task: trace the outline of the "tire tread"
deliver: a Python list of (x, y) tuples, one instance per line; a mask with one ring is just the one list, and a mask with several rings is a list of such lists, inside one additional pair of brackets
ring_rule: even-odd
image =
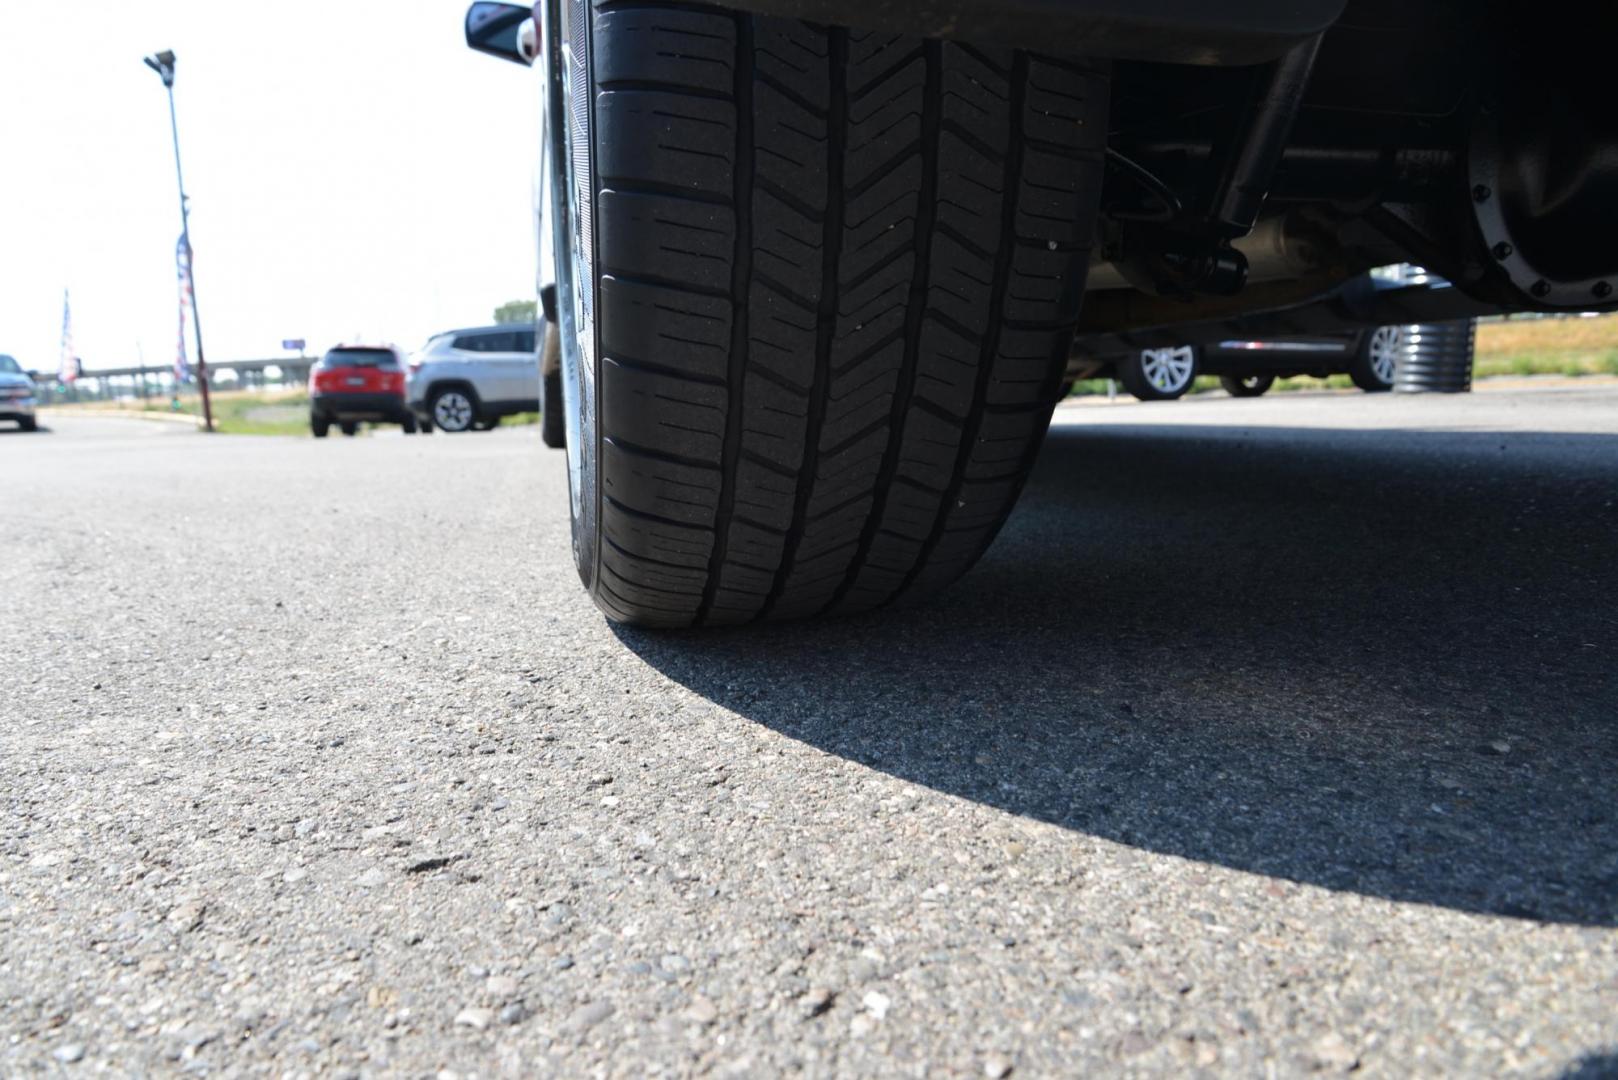
[(596, 123), (602, 566), (595, 597), (611, 617), (652, 626), (704, 625), (864, 610), (933, 588), (964, 572), (989, 544), (1013, 505), (1050, 418), (1083, 291), (1105, 139), (1106, 73), (1101, 69), (1014, 52), (731, 13), (699, 5), (613, 0), (596, 4)]

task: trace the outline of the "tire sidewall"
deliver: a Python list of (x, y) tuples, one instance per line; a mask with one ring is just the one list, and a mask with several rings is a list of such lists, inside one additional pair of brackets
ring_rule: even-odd
[[(595, 158), (594, 75), (591, 48), (593, 6), (585, 0), (562, 0), (566, 27), (545, 27), (549, 65), (561, 65), (566, 94), (552, 106), (557, 77), (548, 85), (544, 173), (549, 193), (557, 283), (557, 323), (564, 445), (568, 459), (571, 531), (576, 567), (585, 586), (593, 592), (598, 575), (600, 506), (599, 475), (599, 334), (596, 320), (595, 237), (577, 222), (595, 222), (590, 209), (595, 197)], [(587, 150), (584, 161), (574, 160), (573, 148), (582, 146)], [(587, 129), (575, 139), (574, 125), (581, 121)], [(567, 33), (567, 54), (555, 34)]]

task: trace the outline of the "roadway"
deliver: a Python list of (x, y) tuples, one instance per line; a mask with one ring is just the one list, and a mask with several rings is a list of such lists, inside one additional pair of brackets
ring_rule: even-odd
[(125, 1072), (423, 1074), (1070, 1075), (1292, 1074), (1610, 1076), (1618, 1061), (1618, 387), (1579, 387), (1403, 399), (1325, 394), (1151, 405), (1065, 404), (1021, 506), (982, 564), (938, 602), (835, 622), (684, 636), (612, 628), (581, 594), (569, 564), (564, 462), (528, 428), (460, 436), (293, 439), (205, 436), (172, 424), (52, 417), (47, 435), (2, 434), (0, 741), (0, 1075), (77, 1063)]

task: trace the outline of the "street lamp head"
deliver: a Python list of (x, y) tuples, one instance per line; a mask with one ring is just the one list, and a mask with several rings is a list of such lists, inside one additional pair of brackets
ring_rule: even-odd
[(146, 57), (142, 60), (148, 67), (157, 72), (166, 87), (171, 87), (173, 83), (175, 66), (175, 54), (169, 50), (165, 50)]

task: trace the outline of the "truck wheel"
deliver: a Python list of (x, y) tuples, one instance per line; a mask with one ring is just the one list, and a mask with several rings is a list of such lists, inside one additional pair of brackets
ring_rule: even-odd
[(1366, 392), (1382, 392), (1392, 390), (1399, 351), (1403, 343), (1403, 328), (1396, 325), (1380, 327), (1363, 335), (1350, 362), (1349, 375), (1355, 386)]
[(576, 563), (586, 587), (611, 620), (673, 628), (857, 611), (928, 592), (963, 574), (990, 544), (1021, 490), (1051, 415), (1079, 310), (1097, 207), (1106, 130), (1107, 80), (1101, 68), (1019, 52), (833, 28), (671, 2), (594, 4), (573, 0), (551, 123), (552, 222), (556, 222), (563, 376)]
[(359, 427), (358, 422), (348, 421), (340, 422), (339, 426), (342, 433), (345, 437), (353, 437), (357, 435)]
[(330, 421), (324, 417), (317, 414), (312, 414), (310, 419), (311, 433), (314, 438), (325, 438), (329, 435)]
[(1222, 375), (1219, 379), (1221, 386), (1230, 396), (1240, 398), (1260, 397), (1271, 389), (1277, 378), (1273, 375), (1259, 374), (1257, 375)]
[(1118, 365), (1119, 380), (1131, 395), (1142, 401), (1162, 401), (1178, 399), (1190, 390), (1196, 377), (1199, 365), (1197, 351), (1194, 346), (1184, 346), (1141, 349), (1123, 359)]

